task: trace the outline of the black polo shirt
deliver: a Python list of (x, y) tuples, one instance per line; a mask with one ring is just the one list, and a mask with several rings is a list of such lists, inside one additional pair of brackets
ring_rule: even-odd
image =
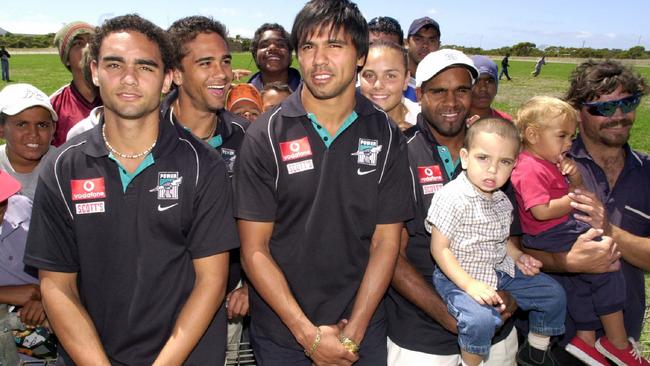
[[(386, 114), (356, 92), (355, 119), (349, 118), (345, 129), (332, 140), (327, 139), (307, 114), (301, 102), (299, 89), (277, 107), (261, 116), (248, 130), (235, 167), (235, 210), (237, 218), (261, 222), (274, 222), (274, 229), (269, 245), (272, 256), (284, 274), (295, 298), (308, 318), (316, 324), (334, 324), (350, 315), (355, 297), (368, 263), (370, 244), (376, 225), (403, 222), (413, 217), (413, 208), (405, 139)], [(301, 349), (287, 328), (253, 288), (250, 294), (252, 326), (278, 344), (296, 349)], [(382, 306), (375, 313), (374, 319), (384, 318)]]
[[(232, 176), (237, 153), (245, 135), (245, 131), (250, 126), (250, 121), (240, 116), (234, 114), (223, 108), (216, 113), (219, 122), (215, 131), (211, 139), (206, 142), (211, 146), (217, 149), (225, 163), (228, 170), (229, 176)], [(173, 113), (173, 104), (178, 97), (178, 91), (176, 88), (166, 96), (161, 105), (161, 111), (167, 120), (174, 117), (174, 122), (179, 122), (183, 125), (182, 121), (177, 121)]]
[[(430, 252), (431, 235), (425, 230), (424, 224), (433, 195), (443, 186), (463, 170), (459, 163), (453, 172), (447, 172), (445, 166), (451, 166), (440, 154), (443, 147), (436, 140), (422, 114), (420, 112), (415, 126), (405, 131), (407, 141), (412, 191), (416, 204), (415, 219), (408, 222), (409, 240), (407, 247), (407, 257), (412, 265), (423, 275), (425, 282), (433, 288), (432, 277), (436, 265)], [(388, 335), (391, 340), (402, 348), (434, 355), (450, 355), (460, 353), (457, 336), (447, 330), (391, 287), (385, 304), (388, 322)], [(497, 332), (493, 342), (495, 343), (505, 338), (513, 328), (513, 321), (509, 321)], [(520, 233), (518, 219), (510, 231), (516, 233)], [(514, 202), (514, 194), (508, 194), (510, 200)]]
[[(225, 163), (230, 178), (232, 178), (234, 167), (238, 151), (244, 138), (246, 131), (250, 124), (248, 120), (222, 108), (216, 114), (218, 121), (217, 127), (213, 135), (207, 142), (208, 145), (216, 149)], [(242, 273), (240, 259), (240, 251), (237, 249), (231, 251), (229, 259), (230, 265), (227, 289), (227, 293), (235, 289), (242, 277)], [(179, 124), (183, 127), (183, 121), (179, 121), (173, 113), (173, 105), (178, 97), (178, 89), (174, 89), (166, 96), (161, 105), (161, 112), (166, 120)]]
[[(101, 135), (102, 120), (95, 128), (67, 142), (46, 160), (39, 178), (24, 263), (49, 271), (79, 273), (78, 283), (81, 300), (91, 317), (112, 364), (144, 365), (151, 364), (171, 334), (176, 318), (193, 288), (195, 276), (192, 260), (217, 254), (237, 247), (239, 243), (232, 212), (231, 190), (225, 165), (214, 150), (197, 140), (181, 127), (166, 120), (161, 121), (157, 143), (150, 156), (153, 163), (142, 170), (124, 187), (119, 166), (109, 156)], [(222, 308), (188, 359), (188, 364), (223, 364), (225, 348), (225, 313)], [(72, 364), (65, 355), (66, 364)]]

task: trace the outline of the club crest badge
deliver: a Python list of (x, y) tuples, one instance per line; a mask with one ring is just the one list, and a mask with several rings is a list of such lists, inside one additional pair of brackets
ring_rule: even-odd
[(227, 168), (228, 174), (232, 175), (234, 171), (234, 165), (236, 158), (236, 151), (232, 149), (222, 148), (221, 151), (221, 156)]
[(178, 188), (182, 181), (182, 177), (180, 177), (178, 172), (158, 172), (158, 185), (149, 191), (152, 192), (157, 192), (158, 200), (178, 200)]
[(382, 150), (382, 145), (378, 145), (378, 140), (374, 140), (361, 138), (360, 137), (357, 151), (350, 155), (357, 157), (357, 163), (360, 164), (370, 166), (376, 166), (379, 152)]

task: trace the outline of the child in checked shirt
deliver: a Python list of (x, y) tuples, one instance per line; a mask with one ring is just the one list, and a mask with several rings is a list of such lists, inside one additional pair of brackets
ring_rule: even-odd
[(464, 146), (460, 153), (461, 161), (464, 172), (434, 195), (425, 224), (432, 236), (431, 252), (438, 266), (434, 273), (434, 284), (438, 292), (448, 305), (449, 313), (456, 318), (463, 365), (480, 365), (488, 352), (495, 329), (501, 325), (499, 309), (505, 305), (496, 290), (510, 291), (520, 308), (529, 312), (530, 330), (527, 341), (517, 353), (517, 361), (523, 365), (558, 365), (548, 350), (550, 336), (563, 334), (566, 308), (564, 289), (548, 276), (539, 272), (541, 262), (522, 252), (508, 241), (513, 207), (504, 193), (499, 189), (509, 178), (516, 161), (520, 146), (519, 132), (511, 122), (497, 118), (484, 118), (475, 123), (467, 130)]
[[(571, 214), (573, 210), (568, 190), (582, 187), (582, 179), (576, 163), (566, 155), (570, 152), (577, 125), (578, 113), (568, 103), (553, 97), (538, 96), (527, 101), (517, 112), (516, 124), (523, 138), (523, 148), (513, 172), (511, 180), (515, 191), (523, 234), (523, 243), (525, 247), (548, 252), (568, 252), (579, 235), (587, 231), (591, 226), (575, 219)], [(618, 365), (649, 365), (648, 361), (639, 357), (634, 357), (633, 346), (629, 341), (625, 330), (623, 310), (626, 296), (625, 280), (620, 270), (615, 272), (600, 274), (557, 274), (552, 276), (566, 289), (568, 311), (577, 328), (577, 334), (564, 349), (588, 365), (608, 365), (605, 356)], [(595, 329), (604, 328), (605, 335), (597, 340)]]

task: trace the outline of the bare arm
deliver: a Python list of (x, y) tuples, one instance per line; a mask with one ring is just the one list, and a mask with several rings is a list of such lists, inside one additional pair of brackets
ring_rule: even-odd
[(384, 295), (392, 277), (400, 244), (400, 237), (403, 225), (402, 223), (376, 225), (371, 241), (369, 260), (363, 278), (356, 296), (354, 306), (349, 321), (345, 329), (345, 335), (360, 344), (365, 334), (368, 324), (378, 305)]
[(46, 319), (46, 315), (41, 300), (41, 293), (38, 285), (34, 284), (26, 284), (28, 285), (5, 286), (0, 287), (0, 303), (21, 306), (19, 316), (22, 322), (28, 326), (35, 326), (42, 325)]
[(156, 359), (153, 365), (180, 365), (184, 362), (205, 332), (213, 318), (224, 298), (228, 272), (228, 264), (229, 252), (224, 252), (219, 254), (193, 260), (193, 266), (196, 274), (194, 286), (187, 301), (183, 306), (174, 326), (170, 337)]
[(623, 258), (629, 263), (646, 271), (650, 271), (650, 238), (637, 236), (630, 233), (614, 225), (609, 225), (612, 236), (618, 245), (618, 248)]
[(406, 250), (408, 243), (408, 232), (403, 228), (401, 243), (394, 274), (392, 280), (392, 286), (396, 290), (404, 297), (448, 330), (457, 333), (457, 321), (448, 313), (446, 304), (432, 286), (427, 283), (422, 275), (409, 261), (407, 257)]
[(49, 317), (49, 321), (63, 347), (76, 364), (85, 365), (110, 365), (94, 325), (89, 315), (80, 300), (77, 285), (77, 273), (65, 273), (40, 270), (39, 275), (41, 282), (41, 293), (46, 310)]
[(436, 262), (445, 275), (457, 286), (480, 304), (487, 304), (494, 305), (503, 304), (502, 300), (495, 289), (486, 284), (471, 277), (460, 265), (450, 249), (450, 240), (437, 230), (436, 226), (431, 226), (431, 252)]
[[(238, 220), (238, 227), (241, 243), (241, 258), (243, 267), (250, 282), (288, 328), (301, 346), (306, 350), (310, 350), (316, 338), (317, 328), (306, 316), (292, 294), (284, 275), (270, 253), (269, 244), (274, 226), (273, 222), (257, 222), (242, 220)], [(311, 355), (312, 361), (316, 364), (333, 364), (350, 365), (359, 358), (346, 350), (338, 340), (338, 332), (335, 326), (319, 326), (323, 331), (322, 338), (316, 352)]]
[(536, 205), (530, 208), (531, 213), (536, 219), (541, 221), (553, 219), (561, 217), (567, 215), (573, 211), (571, 205), (572, 199), (567, 195), (560, 198), (551, 200), (545, 204)]

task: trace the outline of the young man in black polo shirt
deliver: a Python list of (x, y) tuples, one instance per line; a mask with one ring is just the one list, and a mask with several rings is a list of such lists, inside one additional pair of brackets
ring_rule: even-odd
[(309, 365), (313, 364), (362, 365), (386, 365), (386, 331), (383, 307), (379, 305), (389, 283), (399, 246), (399, 238), (403, 222), (412, 217), (412, 198), (404, 139), (385, 114), (355, 90), (355, 74), (365, 59), (368, 47), (368, 26), (356, 6), (346, 0), (315, 0), (308, 3), (296, 17), (291, 34), (305, 83), (279, 106), (265, 113), (247, 132), (235, 169), (236, 214), (242, 245), (242, 262), (254, 289), (251, 293), (251, 339), (258, 361), (265, 365)]
[(216, 152), (200, 142), (178, 124), (160, 119), (160, 93), (168, 90), (172, 80), (173, 54), (164, 31), (135, 14), (107, 20), (91, 42), (92, 75), (105, 104), (102, 120), (94, 129), (67, 142), (46, 163), (39, 180), (25, 258), (27, 263), (40, 269), (43, 301), (51, 323), (63, 347), (66, 364), (106, 365), (111, 364), (223, 364), (225, 352), (225, 316), (222, 310), (215, 316), (225, 292), (229, 250), (238, 245), (231, 208), (230, 188), (225, 165)]
[[(461, 363), (456, 333), (456, 321), (448, 314), (447, 307), (433, 287), (432, 276), (435, 264), (430, 254), (431, 237), (424, 227), (424, 221), (433, 196), (437, 190), (457, 176), (462, 170), (459, 163), (459, 155), (464, 139), (472, 98), (472, 86), (479, 74), (470, 58), (459, 51), (444, 49), (429, 54), (419, 63), (416, 73), (418, 98), (422, 107), (415, 126), (405, 132), (407, 139), (412, 183), (416, 204), (416, 218), (408, 223), (410, 238), (403, 240), (386, 306), (389, 326), (389, 366), (430, 364), (455, 366)], [(492, 347), (486, 365), (514, 365), (517, 342), (512, 322), (508, 322), (497, 334), (495, 339), (499, 344)], [(501, 341), (507, 336), (507, 341)]]
[[(165, 120), (171, 120), (183, 126), (217, 150), (226, 164), (229, 176), (233, 174), (233, 167), (238, 151), (250, 122), (244, 118), (238, 116), (225, 109), (226, 98), (231, 86), (233, 75), (231, 64), (232, 57), (226, 39), (227, 31), (223, 24), (211, 18), (203, 16), (190, 16), (175, 21), (167, 31), (171, 41), (174, 46), (176, 63), (173, 80), (176, 87), (163, 101), (161, 110)], [(229, 336), (234, 344), (238, 344), (242, 329), (242, 317), (248, 314), (248, 286), (245, 282), (237, 288), (241, 278), (241, 268), (238, 248), (230, 252), (229, 276), (226, 297), (228, 318), (234, 321), (229, 326)]]

